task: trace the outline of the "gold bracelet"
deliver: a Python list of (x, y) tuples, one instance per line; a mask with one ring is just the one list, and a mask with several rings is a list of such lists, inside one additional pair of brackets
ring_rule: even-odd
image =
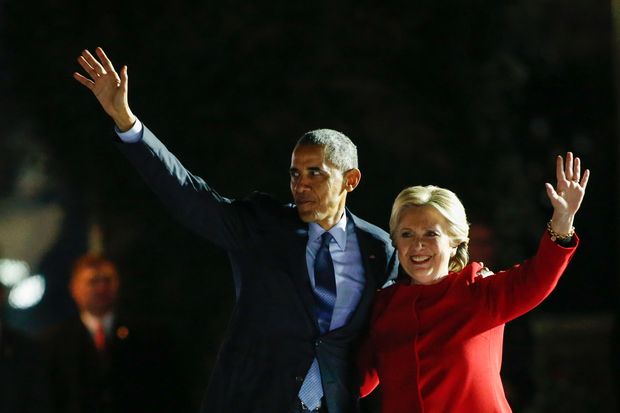
[(568, 234), (559, 234), (555, 232), (552, 228), (552, 220), (549, 220), (547, 224), (547, 230), (550, 235), (552, 241), (556, 242), (557, 241), (567, 241), (571, 239), (573, 237), (575, 230), (574, 226), (569, 230)]

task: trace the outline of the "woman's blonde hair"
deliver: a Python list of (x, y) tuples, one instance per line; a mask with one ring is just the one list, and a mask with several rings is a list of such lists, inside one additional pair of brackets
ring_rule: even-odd
[(428, 186), (417, 186), (409, 187), (401, 191), (395, 200), (393, 205), (389, 224), (390, 230), (390, 234), (393, 244), (396, 238), (396, 232), (403, 214), (410, 207), (430, 206), (436, 209), (445, 219), (448, 225), (447, 230), (448, 235), (453, 243), (457, 245), (457, 249), (455, 255), (450, 259), (449, 266), (449, 271), (459, 271), (467, 265), (469, 258), (468, 250), (469, 234), (469, 226), (463, 204), (453, 192), (449, 190), (435, 186), (430, 185)]

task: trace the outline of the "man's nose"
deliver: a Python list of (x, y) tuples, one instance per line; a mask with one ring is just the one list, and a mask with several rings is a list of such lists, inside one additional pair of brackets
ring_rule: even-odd
[(294, 186), (295, 192), (302, 192), (306, 191), (309, 187), (309, 181), (310, 180), (305, 177), (301, 176), (302, 177), (299, 177)]

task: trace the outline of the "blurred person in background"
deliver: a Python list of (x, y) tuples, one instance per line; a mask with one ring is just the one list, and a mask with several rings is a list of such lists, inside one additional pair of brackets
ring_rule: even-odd
[(44, 335), (53, 409), (54, 413), (160, 413), (177, 411), (185, 403), (180, 398), (180, 384), (173, 357), (172, 341), (167, 332), (151, 321), (137, 320), (120, 314), (116, 307), (120, 283), (117, 269), (113, 262), (99, 255), (86, 254), (75, 262), (69, 285), (71, 295), (78, 309), (76, 316), (52, 328)]

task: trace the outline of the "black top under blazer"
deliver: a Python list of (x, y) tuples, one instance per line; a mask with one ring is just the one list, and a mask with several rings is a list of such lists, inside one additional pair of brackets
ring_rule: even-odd
[(347, 212), (355, 227), (362, 255), (366, 284), (359, 303), (346, 325), (320, 336), (314, 313), (314, 300), (306, 263), (306, 246), (308, 239), (308, 225), (299, 218), (294, 204), (282, 205), (264, 193), (254, 193), (244, 200), (232, 200), (221, 196), (202, 179), (191, 174), (145, 126), (142, 140), (137, 143), (117, 145), (167, 207), (184, 225), (228, 251), (236, 289), (236, 301), (228, 331), (223, 342), (203, 401), (202, 413), (288, 413), (294, 404), (305, 375), (316, 355), (320, 367), (327, 407), (329, 413), (350, 413), (359, 411), (359, 385), (354, 351), (360, 331), (365, 327), (374, 292), (389, 279), (395, 278), (398, 266), (397, 258), (388, 235), (385, 231)]

